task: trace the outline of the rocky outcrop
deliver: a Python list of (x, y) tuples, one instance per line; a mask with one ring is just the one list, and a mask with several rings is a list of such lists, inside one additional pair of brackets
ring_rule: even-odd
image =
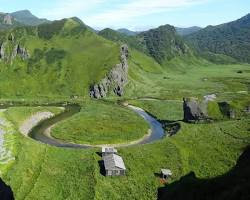
[(0, 43), (0, 59), (4, 59), (5, 55), (5, 44), (4, 41), (1, 45)]
[(232, 107), (228, 102), (221, 102), (219, 103), (218, 103), (221, 113), (225, 116), (230, 119), (234, 119), (236, 117), (236, 113), (234, 109)]
[[(0, 42), (0, 60), (4, 60), (7, 62), (11, 62), (18, 56), (23, 60), (25, 60), (29, 58), (30, 56), (28, 50), (23, 46), (18, 43), (15, 39), (14, 34), (11, 33), (4, 41)], [(6, 49), (12, 49), (12, 51), (6, 51)]]
[(91, 86), (90, 89), (90, 97), (99, 99), (100, 98), (106, 97), (108, 93), (112, 91), (115, 95), (122, 96), (124, 92), (124, 87), (126, 84), (128, 80), (128, 63), (127, 61), (129, 53), (127, 45), (122, 45), (120, 51), (121, 56), (120, 57), (121, 63), (117, 64), (109, 73), (108, 75), (97, 84)]
[(206, 105), (204, 105), (201, 103), (199, 103), (197, 99), (193, 98), (183, 98), (183, 103), (184, 117), (184, 121), (188, 122), (192, 122), (203, 121), (207, 119), (208, 119), (208, 117), (206, 111)]
[(12, 54), (12, 59), (15, 59), (17, 55), (19, 56), (24, 60), (28, 59), (29, 58), (29, 54), (26, 48), (25, 47), (21, 47), (18, 43), (14, 48)]
[(3, 23), (7, 25), (12, 25), (13, 24), (12, 19), (13, 21), (13, 17), (10, 15), (8, 14), (4, 16)]

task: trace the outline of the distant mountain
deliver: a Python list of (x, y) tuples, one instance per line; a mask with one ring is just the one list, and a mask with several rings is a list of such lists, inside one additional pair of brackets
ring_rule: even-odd
[(129, 30), (124, 28), (122, 29), (118, 29), (117, 32), (122, 33), (128, 36), (134, 36), (140, 33), (138, 32), (131, 31)]
[(27, 10), (22, 10), (24, 11), (19, 11), (12, 13), (0, 13), (0, 29), (5, 29), (12, 28), (20, 26), (34, 26), (50, 22), (49, 20), (45, 19), (40, 19), (32, 14), (31, 12)]
[(19, 22), (13, 17), (9, 14), (4, 13), (0, 13), (0, 29), (6, 29), (17, 26), (20, 26), (23, 25)]
[(181, 55), (185, 54), (189, 52), (189, 48), (188, 47), (180, 36), (176, 32), (175, 28), (169, 25), (165, 25), (159, 27), (155, 29), (152, 29), (148, 31), (142, 32), (134, 36), (127, 36), (126, 34), (120, 33), (111, 29), (105, 29), (99, 32), (99, 34), (107, 39), (114, 41), (123, 43), (127, 43), (129, 46), (134, 48), (154, 58), (157, 62), (161, 64), (168, 60)]
[(21, 24), (34, 26), (49, 22), (49, 20), (45, 19), (41, 19), (35, 16), (28, 10), (23, 10), (19, 11), (9, 14), (13, 17), (19, 22), (21, 23)]
[(197, 26), (193, 26), (193, 27), (184, 28), (176, 27), (175, 28), (178, 34), (182, 36), (188, 35), (192, 33), (194, 33), (202, 29), (202, 28)]
[(200, 53), (204, 55), (207, 52), (229, 56), (242, 62), (246, 62), (250, 63), (250, 14), (249, 14), (235, 21), (228, 23), (223, 24), (216, 26), (209, 26), (195, 33), (185, 36), (185, 38), (191, 46), (192, 45)]

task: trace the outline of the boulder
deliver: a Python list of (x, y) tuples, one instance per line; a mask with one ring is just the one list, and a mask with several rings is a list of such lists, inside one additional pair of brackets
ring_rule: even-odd
[(200, 103), (199, 103), (197, 99), (193, 98), (183, 98), (183, 103), (184, 117), (184, 121), (189, 122), (194, 122), (201, 121), (209, 119), (208, 118), (206, 111), (204, 110), (204, 106)]

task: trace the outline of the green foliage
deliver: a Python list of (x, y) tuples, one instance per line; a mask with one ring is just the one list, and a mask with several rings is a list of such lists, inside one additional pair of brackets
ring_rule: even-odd
[(175, 28), (169, 25), (165, 25), (160, 27), (156, 29), (152, 29), (146, 32), (141, 33), (139, 36), (143, 36), (145, 43), (146, 46), (148, 50), (149, 55), (151, 55), (157, 62), (162, 63), (167, 60), (169, 60), (175, 57), (176, 56), (184, 54), (188, 51), (187, 47), (181, 38), (176, 33)]
[(61, 60), (65, 57), (66, 53), (64, 50), (62, 50), (51, 48), (53, 49), (51, 49), (45, 53), (46, 60), (47, 64), (52, 64), (56, 62), (57, 61)]
[(248, 36), (250, 33), (250, 13), (244, 17), (238, 20), (228, 23), (216, 26), (209, 26), (195, 33), (191, 34), (186, 37), (187, 41), (202, 53), (205, 51), (209, 51), (218, 54), (223, 54), (234, 58), (242, 62), (250, 62), (250, 40)]
[[(5, 54), (11, 55), (15, 44), (21, 42), (22, 46), (26, 48), (31, 58), (23, 61), (18, 57), (11, 62), (0, 62), (0, 68), (1, 72), (0, 79), (0, 95), (5, 97), (10, 96), (14, 98), (17, 96), (21, 97), (48, 96), (69, 96), (73, 95), (89, 97), (89, 84), (100, 81), (110, 70), (114, 66), (120, 62), (120, 46), (112, 42), (106, 40), (92, 32), (86, 29), (86, 27), (73, 19), (67, 19), (59, 34), (55, 34), (51, 39), (43, 40), (36, 36), (39, 28), (35, 27), (29, 28), (29, 32), (26, 28), (17, 28), (13, 30), (3, 32), (0, 37), (0, 42), (6, 42), (8, 35), (13, 33), (15, 40), (14, 42), (8, 41), (5, 50)], [(41, 26), (51, 26), (47, 24)], [(76, 31), (78, 29), (83, 31)]]
[(125, 34), (120, 33), (111, 29), (105, 29), (99, 32), (99, 36), (100, 35), (110, 40), (118, 42), (126, 43), (130, 46), (154, 58), (158, 63), (162, 64), (166, 61), (171, 59), (177, 56), (188, 53), (188, 48), (180, 36), (177, 35), (175, 28), (169, 25), (165, 25), (158, 28), (149, 30), (133, 36), (129, 36)]
[(59, 34), (62, 29), (63, 28), (66, 21), (66, 19), (62, 20), (54, 21), (53, 23), (43, 24), (38, 26), (38, 35), (41, 39), (45, 39), (47, 40), (51, 39), (54, 35)]
[(219, 106), (217, 102), (213, 101), (209, 101), (207, 105), (207, 113), (209, 117), (215, 120), (218, 120), (223, 119), (223, 113), (221, 111)]

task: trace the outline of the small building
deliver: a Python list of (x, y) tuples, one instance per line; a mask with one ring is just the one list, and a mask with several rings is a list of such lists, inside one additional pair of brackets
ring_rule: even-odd
[(172, 174), (171, 170), (167, 169), (161, 169), (162, 178), (165, 179), (170, 178), (168, 177), (172, 176)]
[(104, 156), (112, 154), (117, 154), (117, 150), (113, 147), (102, 147), (102, 156)]
[(120, 155), (112, 154), (110, 154), (103, 157), (105, 170), (106, 174), (106, 176), (120, 176), (125, 175), (126, 168), (125, 167), (122, 157), (118, 156)]

